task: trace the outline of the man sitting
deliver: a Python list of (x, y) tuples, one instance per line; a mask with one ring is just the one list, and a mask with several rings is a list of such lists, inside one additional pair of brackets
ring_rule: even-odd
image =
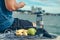
[[(28, 20), (21, 20), (17, 18), (14, 18), (12, 16), (13, 13), (11, 12), (20, 8), (24, 7), (25, 4), (24, 2), (16, 3), (16, 0), (0, 0), (0, 32), (4, 32), (6, 29), (12, 29), (12, 30), (16, 30), (16, 27), (17, 29), (24, 28), (25, 30), (26, 28), (30, 28), (37, 25), (36, 24), (29, 21)], [(48, 34), (49, 33), (44, 30), (44, 29), (41, 29), (39, 28), (39, 29), (36, 28), (38, 33), (39, 32), (39, 33), (42, 32), (44, 34), (44, 36), (52, 38), (52, 36), (50, 34)], [(35, 27), (34, 28), (35, 28)], [(43, 31), (42, 31), (43, 30)]]

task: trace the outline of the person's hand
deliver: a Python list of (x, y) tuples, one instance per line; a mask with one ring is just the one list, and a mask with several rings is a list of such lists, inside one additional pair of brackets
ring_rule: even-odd
[(24, 2), (20, 2), (19, 4), (20, 8), (24, 7), (25, 5), (25, 3)]
[(34, 28), (35, 26), (36, 28), (36, 23), (32, 22)]

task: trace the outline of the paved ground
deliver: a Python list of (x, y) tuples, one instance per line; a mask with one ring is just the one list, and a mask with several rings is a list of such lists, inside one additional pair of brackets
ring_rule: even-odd
[(18, 37), (13, 34), (7, 34), (9, 33), (5, 34), (0, 34), (0, 40), (60, 40), (60, 36), (56, 37), (58, 38), (51, 39), (44, 37), (32, 36), (24, 36)]

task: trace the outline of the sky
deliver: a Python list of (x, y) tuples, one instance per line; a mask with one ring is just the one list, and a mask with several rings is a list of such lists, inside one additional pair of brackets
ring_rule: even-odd
[(16, 0), (17, 3), (22, 2), (24, 2), (26, 5), (22, 8), (20, 9), (27, 10), (31, 10), (32, 5), (33, 6), (38, 7), (40, 7), (47, 12), (52, 13), (60, 13), (60, 0)]

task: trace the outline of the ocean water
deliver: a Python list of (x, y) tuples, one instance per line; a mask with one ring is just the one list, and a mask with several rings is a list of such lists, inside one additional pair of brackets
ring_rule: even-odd
[(43, 16), (44, 26), (44, 27), (48, 32), (53, 33), (60, 35), (60, 16), (56, 16), (47, 15)]
[[(53, 33), (59, 35), (60, 35), (60, 16), (56, 16), (48, 15), (43, 15), (44, 27), (44, 29), (48, 31), (49, 33)], [(26, 14), (14, 13), (13, 16), (15, 18), (23, 19), (24, 20), (28, 20), (32, 22), (36, 22), (36, 15), (30, 15)]]

